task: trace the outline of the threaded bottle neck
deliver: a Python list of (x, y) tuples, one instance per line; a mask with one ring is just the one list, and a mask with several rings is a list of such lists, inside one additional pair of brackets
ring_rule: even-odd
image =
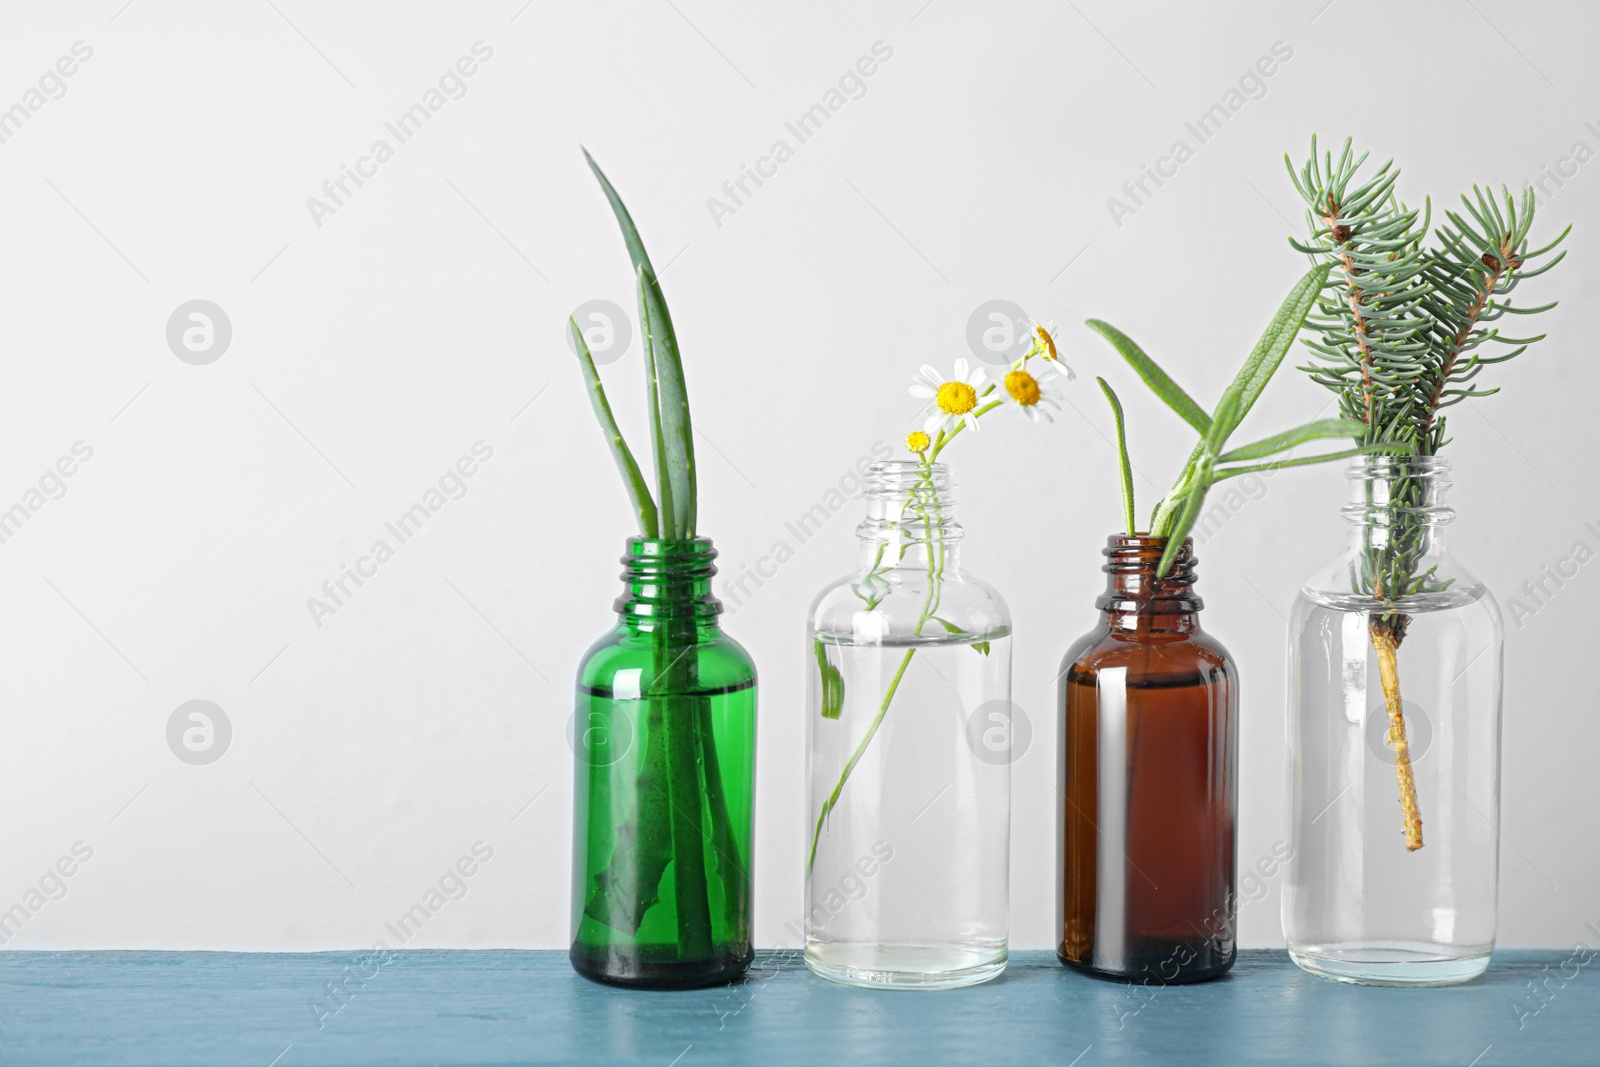
[(1167, 538), (1142, 534), (1134, 535), (1118, 534), (1110, 536), (1102, 553), (1107, 558), (1101, 569), (1108, 575), (1105, 590), (1095, 601), (1096, 607), (1112, 616), (1113, 620), (1155, 616), (1167, 617), (1161, 628), (1173, 628), (1180, 618), (1192, 621), (1192, 616), (1203, 608), (1203, 601), (1194, 591), (1196, 562), (1192, 540), (1186, 540), (1165, 577), (1157, 577), (1157, 569), (1168, 542)]
[(1437, 456), (1390, 456), (1374, 455), (1355, 458), (1345, 473), (1350, 483), (1348, 501), (1340, 513), (1352, 527), (1352, 543), (1366, 553), (1400, 553), (1417, 559), (1443, 551), (1444, 526), (1454, 520), (1456, 512), (1444, 500), (1452, 483), (1449, 478), (1450, 463)]
[(622, 557), (624, 592), (615, 602), (614, 609), (626, 619), (649, 625), (657, 622), (714, 621), (724, 608), (711, 592), (711, 579), (719, 571), (714, 562), (718, 555), (710, 539), (670, 540), (636, 537), (630, 539)]
[(1456, 512), (1445, 503), (1446, 492), (1453, 483), (1449, 479), (1450, 463), (1439, 456), (1396, 456), (1374, 455), (1355, 458), (1345, 473), (1351, 484), (1349, 501), (1340, 513), (1352, 524), (1368, 526), (1441, 526), (1453, 520)]
[(872, 465), (868, 471), (864, 497), (867, 503), (867, 516), (857, 527), (858, 537), (867, 542), (920, 542), (957, 540), (965, 533), (953, 517), (953, 484), (947, 467), (942, 464), (924, 464), (913, 461), (884, 461)]

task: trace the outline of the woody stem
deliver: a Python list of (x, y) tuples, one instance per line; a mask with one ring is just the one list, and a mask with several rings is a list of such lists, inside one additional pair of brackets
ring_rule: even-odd
[(1394, 753), (1396, 774), (1403, 816), (1407, 851), (1416, 851), (1423, 847), (1422, 827), (1404, 717), (1397, 664), (1397, 641), (1392, 629), (1379, 618), (1374, 618), (1369, 625), (1369, 634), (1377, 656), (1382, 687), (1385, 698), (1389, 723), (1388, 742)]

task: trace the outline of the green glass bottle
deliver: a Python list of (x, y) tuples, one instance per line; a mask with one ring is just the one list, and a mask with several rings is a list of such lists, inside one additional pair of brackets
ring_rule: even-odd
[(742, 647), (723, 633), (717, 621), (723, 607), (710, 591), (716, 553), (709, 539), (671, 540), (632, 538), (623, 557), (625, 592), (615, 603), (619, 624), (590, 648), (578, 670), (573, 746), (576, 752), (571, 963), (579, 973), (599, 981), (638, 988), (690, 988), (734, 981), (752, 961), (751, 889), (756, 701), (756, 668)]

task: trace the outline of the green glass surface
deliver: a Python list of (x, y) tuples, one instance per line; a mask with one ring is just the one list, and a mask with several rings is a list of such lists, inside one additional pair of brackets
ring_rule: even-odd
[(743, 648), (717, 625), (721, 607), (710, 591), (716, 553), (709, 540), (669, 541), (634, 538), (623, 558), (625, 593), (616, 602), (619, 624), (590, 648), (578, 670), (573, 745), (576, 756), (574, 822), (572, 964), (580, 973), (604, 982), (649, 988), (686, 988), (732, 981), (741, 976), (751, 960), (751, 895), (756, 695), (754, 666)]

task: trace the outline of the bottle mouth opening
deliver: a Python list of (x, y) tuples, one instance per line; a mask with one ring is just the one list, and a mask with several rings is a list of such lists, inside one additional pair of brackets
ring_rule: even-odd
[(710, 538), (700, 537), (685, 539), (665, 539), (636, 536), (628, 538), (623, 563), (630, 563), (637, 559), (686, 560), (715, 558), (718, 554)]
[[(1119, 551), (1164, 550), (1169, 540), (1167, 537), (1153, 535), (1146, 532), (1137, 532), (1133, 534), (1119, 533), (1108, 536), (1106, 546), (1103, 552), (1108, 555)], [(1192, 539), (1187, 539), (1185, 544), (1192, 544)]]
[[(1169, 544), (1170, 538), (1146, 533), (1127, 534), (1120, 533), (1109, 536), (1101, 554), (1108, 558), (1106, 569), (1126, 570), (1130, 565), (1155, 567)], [(1192, 565), (1195, 559), (1193, 538), (1185, 539), (1175, 558), (1174, 571), (1178, 566)]]
[(1354, 457), (1346, 470), (1346, 476), (1354, 481), (1381, 477), (1438, 477), (1448, 474), (1451, 468), (1449, 460), (1436, 455), (1397, 455), (1376, 454)]
[(866, 477), (865, 496), (870, 500), (902, 499), (908, 496), (946, 497), (953, 485), (948, 467), (942, 463), (924, 464), (919, 461), (905, 460), (879, 461), (869, 466)]

